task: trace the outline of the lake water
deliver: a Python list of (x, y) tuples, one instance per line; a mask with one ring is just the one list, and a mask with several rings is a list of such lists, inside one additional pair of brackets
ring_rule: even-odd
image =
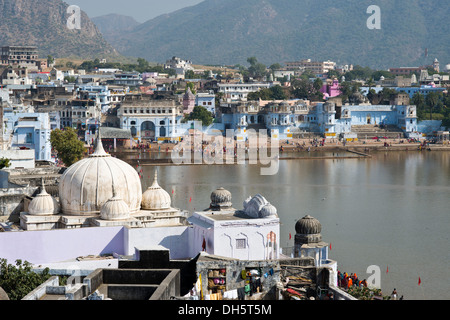
[[(362, 279), (368, 277), (367, 268), (373, 264), (381, 268), (381, 287), (384, 294), (390, 294), (394, 287), (406, 299), (450, 299), (450, 284), (447, 277), (450, 258), (448, 251), (450, 223), (450, 152), (382, 152), (374, 154), (372, 158), (323, 160), (281, 160), (278, 174), (271, 176), (260, 176), (260, 167), (256, 165), (170, 166), (143, 166), (143, 186), (144, 190), (152, 183), (154, 168), (158, 168), (159, 184), (172, 195), (173, 206), (191, 211), (209, 208), (211, 192), (221, 186), (232, 192), (234, 208), (240, 208), (247, 197), (259, 193), (277, 207), (281, 223), (281, 246), (288, 247), (293, 245), (296, 221), (308, 214), (321, 221), (323, 241), (332, 244), (328, 257), (337, 261), (339, 270), (357, 274)], [(291, 232), (293, 240), (288, 240)], [(422, 282), (418, 286), (419, 276)]]

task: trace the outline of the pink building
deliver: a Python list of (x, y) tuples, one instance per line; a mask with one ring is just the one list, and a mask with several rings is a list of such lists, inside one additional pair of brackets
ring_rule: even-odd
[(194, 111), (193, 110), (195, 106), (195, 103), (196, 97), (191, 91), (189, 87), (188, 87), (186, 92), (184, 96), (183, 97), (183, 113), (185, 114), (189, 114)]
[(337, 79), (333, 79), (332, 84), (328, 84), (328, 83), (321, 88), (320, 91), (320, 92), (324, 94), (324, 97), (325, 99), (338, 96), (342, 93), (340, 89), (339, 81)]

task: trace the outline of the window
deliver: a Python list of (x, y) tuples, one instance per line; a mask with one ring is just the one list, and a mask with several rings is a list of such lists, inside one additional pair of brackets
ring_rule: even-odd
[(246, 239), (236, 239), (236, 249), (246, 249), (247, 245), (246, 247)]

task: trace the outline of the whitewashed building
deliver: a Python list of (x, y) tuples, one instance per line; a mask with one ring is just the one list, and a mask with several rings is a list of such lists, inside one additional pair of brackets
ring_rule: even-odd
[(163, 141), (176, 139), (185, 133), (179, 126), (183, 117), (183, 106), (175, 99), (154, 99), (150, 96), (142, 95), (128, 95), (121, 105), (118, 111), (118, 116), (120, 120), (120, 125), (121, 129), (130, 130), (134, 140), (139, 141)]
[(243, 260), (270, 260), (279, 258), (280, 220), (277, 214), (276, 208), (272, 205), (262, 196), (258, 194), (253, 197), (249, 197), (243, 204), (244, 208), (240, 210), (234, 209), (231, 201), (232, 197), (230, 191), (220, 188), (211, 193), (211, 205), (207, 210), (200, 212), (195, 212), (188, 220), (193, 226), (193, 240), (191, 250), (194, 252), (204, 251), (210, 254)]

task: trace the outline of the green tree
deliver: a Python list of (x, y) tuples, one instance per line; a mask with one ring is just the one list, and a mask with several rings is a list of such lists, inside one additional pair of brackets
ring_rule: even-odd
[(419, 92), (415, 92), (412, 98), (412, 103), (416, 106), (417, 110), (418, 121), (419, 120), (424, 120), (425, 114), (425, 110), (426, 106), (425, 103), (425, 99), (424, 95)]
[(49, 55), (47, 57), (47, 62), (48, 66), (49, 66), (55, 62), (55, 58), (54, 60), (53, 56)]
[(374, 85), (375, 87), (375, 82), (373, 78), (372, 77), (367, 80), (365, 85), (369, 87), (369, 91), (371, 90)]
[(51, 144), (53, 149), (57, 152), (59, 157), (67, 167), (82, 159), (84, 152), (84, 143), (78, 139), (77, 132), (72, 128), (68, 127), (63, 130), (56, 129), (51, 132), (50, 139)]
[(8, 264), (6, 259), (0, 259), (0, 287), (2, 287), (8, 295), (10, 300), (20, 300), (40, 285), (50, 278), (49, 269), (47, 268), (40, 274), (36, 273), (32, 271), (32, 265), (26, 261), (16, 260), (16, 266)]
[(269, 68), (273, 72), (277, 70), (280, 70), (282, 68), (281, 64), (277, 63), (272, 64)]
[(186, 85), (185, 92), (187, 92), (187, 89), (190, 88), (191, 92), (195, 95), (196, 93), (195, 84), (192, 82), (187, 82)]
[(192, 112), (187, 116), (187, 120), (196, 120), (201, 121), (203, 126), (208, 126), (212, 124), (214, 119), (213, 118), (212, 114), (205, 108), (201, 106), (195, 106)]
[(10, 159), (9, 159), (2, 157), (0, 160), (0, 169), (9, 168), (11, 166)]
[(337, 78), (339, 79), (341, 75), (337, 70), (329, 70), (328, 73), (328, 78), (330, 79)]
[(258, 62), (256, 58), (257, 57), (251, 57), (247, 59), (247, 61), (250, 65), (250, 67), (248, 69), (249, 76), (254, 78), (256, 79), (260, 79), (264, 77), (267, 73), (266, 66), (263, 64)]
[(313, 88), (317, 91), (319, 91), (323, 86), (323, 82), (320, 78), (316, 78), (313, 83)]
[(149, 62), (143, 58), (138, 58), (137, 61), (138, 65), (137, 66), (137, 71), (142, 72), (146, 72), (150, 67)]
[(305, 79), (294, 79), (291, 83), (291, 94), (292, 94), (294, 98), (301, 99), (308, 99), (311, 91), (311, 84), (309, 80)]
[[(431, 92), (429, 93), (428, 93), (425, 99), (426, 106), (429, 108), (430, 112), (430, 120), (434, 119), (433, 118), (433, 109), (441, 108), (443, 104), (442, 103), (442, 93), (435, 92)], [(438, 114), (440, 110), (438, 110)]]

